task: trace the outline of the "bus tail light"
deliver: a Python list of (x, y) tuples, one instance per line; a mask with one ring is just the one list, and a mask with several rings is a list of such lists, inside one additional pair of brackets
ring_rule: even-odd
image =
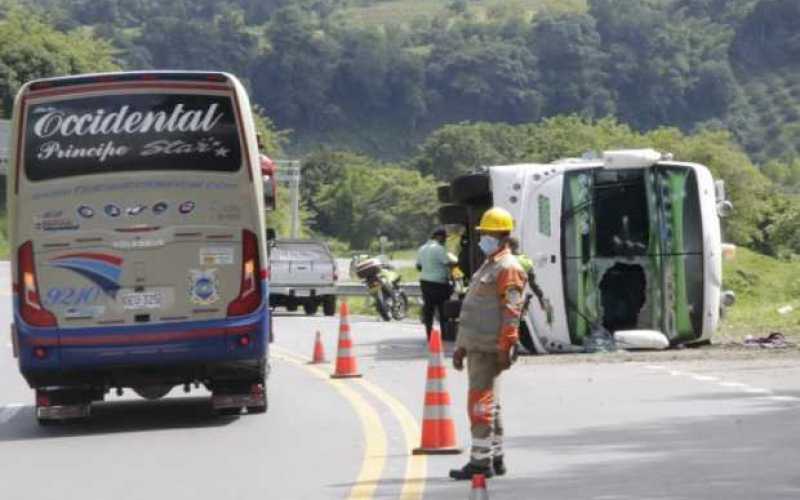
[(38, 327), (52, 327), (57, 326), (56, 317), (49, 311), (45, 309), (41, 303), (38, 287), (34, 258), (33, 245), (31, 241), (27, 241), (18, 249), (18, 278), (20, 313), (23, 320), (30, 325)]
[(227, 316), (239, 316), (248, 314), (253, 312), (258, 308), (261, 303), (262, 299), (260, 276), (260, 265), (258, 241), (254, 233), (250, 231), (244, 230), (242, 240), (242, 262), (240, 292), (236, 299), (229, 304), (227, 311)]

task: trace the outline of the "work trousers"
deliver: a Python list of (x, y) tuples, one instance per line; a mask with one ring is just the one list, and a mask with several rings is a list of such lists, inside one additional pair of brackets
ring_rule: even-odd
[(426, 330), (426, 334), (429, 339), (433, 324), (434, 312), (438, 311), (441, 334), (443, 334), (446, 330), (447, 319), (444, 313), (444, 304), (449, 299), (451, 292), (451, 286), (447, 283), (442, 283), (426, 281), (419, 281), (423, 299), (423, 320)]
[(467, 363), (469, 387), (468, 402), (468, 413), (471, 424), (471, 433), (472, 441), (470, 462), (474, 465), (484, 467), (489, 466), (493, 457), (503, 457), (502, 441), (504, 432), (501, 415), (501, 408), (499, 398), (499, 376), (501, 372), (498, 365), (497, 354), (474, 351), (467, 351)]

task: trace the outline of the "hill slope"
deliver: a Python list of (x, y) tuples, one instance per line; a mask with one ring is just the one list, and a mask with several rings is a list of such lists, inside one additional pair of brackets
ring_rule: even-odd
[[(382, 25), (400, 23), (409, 23), (418, 18), (431, 18), (435, 16), (450, 13), (457, 9), (458, 1), (450, 0), (378, 0), (348, 7), (342, 10), (343, 16), (356, 23), (361, 23), (369, 25)], [(460, 2), (462, 6), (468, 7), (477, 18), (486, 18), (493, 10), (512, 9), (519, 9), (531, 16), (539, 12), (584, 12), (587, 8), (586, 0), (473, 0)]]

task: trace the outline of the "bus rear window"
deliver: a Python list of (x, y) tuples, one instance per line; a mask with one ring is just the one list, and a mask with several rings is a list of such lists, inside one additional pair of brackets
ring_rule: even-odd
[(115, 94), (109, 95), (66, 99), (30, 105), (27, 112), (24, 152), (25, 171), (29, 180), (36, 181), (81, 175), (160, 170), (235, 172), (241, 168), (242, 155), (236, 118), (230, 97), (187, 94)]

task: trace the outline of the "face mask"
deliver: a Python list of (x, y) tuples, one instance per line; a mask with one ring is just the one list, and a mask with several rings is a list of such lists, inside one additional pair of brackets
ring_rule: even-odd
[(478, 245), (482, 252), (487, 256), (492, 254), (498, 249), (499, 245), (499, 240), (491, 236), (484, 235), (480, 237)]

